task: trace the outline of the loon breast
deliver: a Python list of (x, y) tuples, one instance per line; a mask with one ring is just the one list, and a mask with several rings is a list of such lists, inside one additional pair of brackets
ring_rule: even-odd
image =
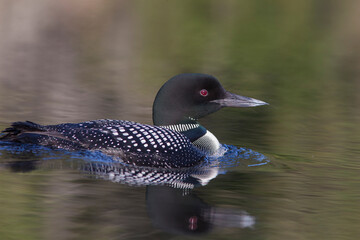
[(207, 153), (212, 155), (217, 153), (219, 150), (221, 145), (220, 144), (220, 143), (216, 137), (210, 131), (206, 130), (206, 131), (205, 135), (204, 135), (193, 142), (194, 145), (198, 148)]
[(195, 146), (202, 151), (207, 154), (213, 155), (213, 154), (217, 153), (220, 148), (220, 143), (217, 138), (213, 134), (198, 123), (194, 121), (194, 123), (182, 124), (170, 125), (161, 127), (169, 129), (178, 132), (184, 135), (188, 138), (189, 138), (193, 145)]

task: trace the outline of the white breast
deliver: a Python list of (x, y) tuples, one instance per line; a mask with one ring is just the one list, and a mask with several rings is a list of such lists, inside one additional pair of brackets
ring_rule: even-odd
[(220, 148), (220, 144), (218, 140), (211, 132), (207, 130), (205, 135), (204, 135), (192, 143), (196, 146), (196, 147), (209, 154), (213, 154), (217, 153)]

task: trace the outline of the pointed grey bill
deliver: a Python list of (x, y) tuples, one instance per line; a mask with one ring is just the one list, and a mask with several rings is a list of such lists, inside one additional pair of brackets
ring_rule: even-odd
[(226, 92), (224, 98), (222, 99), (217, 99), (210, 102), (216, 103), (223, 107), (254, 107), (263, 105), (267, 105), (269, 104), (263, 101), (248, 97), (242, 96), (228, 92)]

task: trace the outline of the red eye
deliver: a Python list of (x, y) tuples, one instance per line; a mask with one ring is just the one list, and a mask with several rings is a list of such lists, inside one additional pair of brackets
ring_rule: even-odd
[(208, 91), (206, 89), (202, 89), (201, 91), (200, 89), (200, 95), (204, 97), (206, 97), (208, 95)]

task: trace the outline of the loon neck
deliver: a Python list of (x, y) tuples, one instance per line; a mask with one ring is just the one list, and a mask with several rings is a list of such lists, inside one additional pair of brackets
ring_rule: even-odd
[(191, 140), (191, 142), (195, 141), (206, 133), (206, 129), (202, 126), (194, 119), (190, 117), (183, 117), (181, 121), (171, 124), (161, 124), (160, 127), (162, 127), (181, 133)]
[(195, 119), (188, 118), (187, 120), (181, 123), (177, 124), (169, 125), (164, 125), (160, 127), (162, 127), (173, 130), (174, 131), (179, 132), (186, 136), (194, 145), (203, 151), (209, 153), (209, 154), (213, 154), (220, 148), (220, 144), (217, 138), (210, 132), (204, 127), (199, 124)]

